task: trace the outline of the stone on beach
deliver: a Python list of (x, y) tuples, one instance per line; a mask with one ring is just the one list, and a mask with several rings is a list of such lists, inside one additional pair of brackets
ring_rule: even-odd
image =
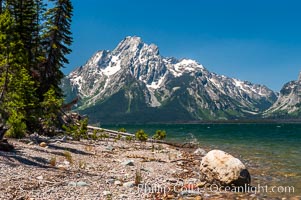
[(200, 167), (201, 179), (209, 183), (216, 183), (222, 185), (227, 185), (242, 186), (246, 184), (250, 184), (251, 180), (250, 175), (244, 164), (240, 160), (225, 152), (220, 150), (212, 150), (205, 155), (202, 159)]
[(127, 160), (121, 163), (121, 164), (125, 166), (134, 166), (134, 161), (132, 160)]
[(204, 150), (205, 149), (199, 148), (195, 150), (193, 154), (203, 156), (204, 156), (208, 153)]
[(135, 185), (135, 181), (128, 181), (130, 182), (123, 183), (123, 186), (128, 188), (136, 186)]
[(48, 145), (44, 142), (42, 142), (38, 145), (41, 147), (46, 147)]

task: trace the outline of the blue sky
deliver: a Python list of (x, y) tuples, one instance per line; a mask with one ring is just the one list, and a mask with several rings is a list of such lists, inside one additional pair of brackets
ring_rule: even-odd
[(257, 83), (264, 84), (274, 90), (279, 91), (283, 84), (291, 80), (296, 80), (301, 69), (301, 1), (285, 0), (192, 0), (81, 0), (73, 0), (74, 12), (72, 27), (74, 42), (72, 46), (73, 52), (68, 56), (70, 63), (63, 71), (68, 73), (76, 67), (83, 65), (98, 50), (112, 50), (125, 36), (140, 36), (144, 42), (156, 44), (159, 48), (161, 55), (168, 57), (173, 56), (179, 58), (192, 58), (205, 66), (209, 71)]

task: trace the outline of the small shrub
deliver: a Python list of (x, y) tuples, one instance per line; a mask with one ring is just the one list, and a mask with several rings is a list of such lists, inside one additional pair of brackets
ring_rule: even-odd
[(93, 140), (97, 140), (98, 138), (97, 133), (99, 132), (97, 130), (93, 130), (93, 134), (91, 136), (92, 141)]
[(81, 169), (85, 169), (86, 167), (86, 162), (81, 160), (79, 162), (79, 168)]
[(135, 184), (136, 186), (140, 184), (141, 184), (142, 180), (141, 169), (139, 168), (140, 169), (136, 169), (135, 178)]
[(158, 140), (164, 140), (166, 137), (166, 131), (162, 130), (157, 130), (155, 134), (154, 134), (152, 138)]
[(86, 118), (79, 122), (79, 124), (73, 124), (67, 125), (69, 126), (63, 125), (62, 127), (68, 134), (72, 136), (74, 140), (80, 140), (80, 138), (87, 138), (87, 134), (88, 128), (87, 130), (88, 123), (88, 119)]
[(93, 147), (92, 145), (86, 145), (85, 147), (85, 151), (87, 151), (92, 152), (94, 148)]
[(126, 136), (125, 138), (127, 142), (131, 142), (133, 139), (133, 137), (131, 136)]
[(109, 138), (109, 134), (103, 133), (102, 135), (104, 139), (108, 139)]
[(122, 136), (120, 135), (122, 134), (118, 134), (116, 137), (116, 140), (120, 140)]
[(55, 167), (56, 165), (56, 157), (52, 157), (49, 162), (51, 166)]
[(12, 111), (12, 112), (9, 118), (8, 119), (8, 123), (10, 128), (9, 129), (6, 133), (5, 135), (6, 137), (15, 138), (21, 138), (25, 136), (26, 128), (27, 128), (25, 123), (24, 120), (24, 116), (20, 113), (15, 112), (17, 111)]
[(68, 151), (64, 151), (64, 153), (63, 154), (65, 158), (69, 163), (73, 163), (73, 161), (71, 153)]
[(143, 142), (147, 141), (148, 137), (148, 135), (144, 132), (145, 131), (141, 129), (139, 130), (135, 133), (136, 140), (137, 139), (142, 142)]
[(154, 144), (152, 144), (151, 149), (151, 150), (153, 153), (155, 149)]
[(122, 132), (124, 132), (125, 134), (126, 130), (125, 128), (121, 128), (117, 131)]

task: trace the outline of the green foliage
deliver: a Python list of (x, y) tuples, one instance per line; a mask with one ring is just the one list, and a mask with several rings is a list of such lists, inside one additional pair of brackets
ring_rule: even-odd
[(14, 21), (8, 11), (6, 11), (0, 15), (0, 87), (2, 90), (0, 100), (0, 111), (10, 129), (8, 132), (8, 136), (20, 138), (20, 137), (24, 136), (27, 127), (26, 123), (38, 118), (34, 116), (32, 111), (35, 107), (37, 99), (35, 91), (34, 82), (26, 69), (27, 60), (23, 45), (17, 34), (13, 31), (15, 30)]
[(116, 140), (120, 140), (122, 138), (121, 134), (119, 134), (116, 136)]
[(97, 140), (98, 138), (97, 133), (99, 132), (97, 130), (93, 130), (93, 134), (91, 136), (92, 141), (93, 140)]
[(155, 134), (154, 134), (152, 138), (158, 140), (164, 140), (166, 137), (166, 131), (162, 130), (157, 130)]
[[(72, 51), (68, 48), (72, 41), (70, 27), (72, 12), (72, 5), (70, 0), (54, 0), (54, 8), (49, 8), (46, 13), (44, 1), (32, 0), (1, 0), (0, 26), (0, 115), (4, 122), (9, 127), (8, 136), (20, 138), (28, 131), (32, 132), (40, 129), (40, 121), (47, 132), (59, 126), (58, 120), (59, 110), (62, 103), (61, 99), (62, 95), (59, 88), (60, 81), (63, 76), (61, 69), (68, 61), (65, 56)], [(80, 124), (79, 133), (81, 136), (85, 131), (85, 124)], [(75, 129), (72, 126), (68, 129)], [(46, 22), (43, 26), (42, 22)]]
[(133, 139), (133, 137), (131, 136), (126, 136), (125, 138), (127, 142), (131, 142)]
[(80, 120), (78, 124), (73, 124), (63, 125), (62, 127), (68, 134), (72, 136), (74, 140), (80, 140), (80, 138), (87, 138), (87, 131), (88, 119), (86, 118), (82, 120)]
[(21, 138), (25, 136), (26, 129), (26, 125), (24, 121), (24, 116), (16, 111), (12, 110), (10, 117), (8, 119), (8, 124), (10, 125), (10, 129), (6, 132), (6, 136), (8, 137), (17, 138)]
[(103, 133), (102, 136), (102, 138), (108, 139), (109, 138), (109, 134), (105, 133)]
[(55, 95), (55, 91), (53, 87), (51, 87), (44, 95), (44, 100), (45, 101), (41, 102), (41, 106), (43, 109), (43, 115), (44, 113), (42, 120), (44, 131), (50, 133), (54, 132), (55, 126), (56, 128), (59, 124), (58, 121), (58, 117), (60, 113), (60, 109), (62, 105), (63, 101), (63, 99), (59, 98)]
[(51, 158), (49, 162), (50, 165), (54, 167), (56, 166), (56, 157), (51, 157)]
[(142, 142), (143, 142), (147, 141), (148, 137), (148, 135), (144, 132), (145, 131), (141, 129), (139, 130), (135, 133), (136, 140), (137, 139)]
[(64, 154), (65, 159), (70, 163), (72, 164), (73, 163), (73, 159), (71, 153), (68, 151), (64, 151), (63, 156)]
[(50, 86), (54, 86), (58, 96), (63, 96), (61, 89), (59, 86), (64, 75), (60, 68), (69, 63), (67, 57), (65, 56), (71, 52), (71, 49), (69, 47), (72, 43), (72, 39), (70, 30), (71, 28), (71, 21), (73, 8), (72, 4), (70, 0), (50, 0), (54, 3), (54, 7), (47, 10), (45, 14), (46, 19), (45, 26), (45, 31), (43, 32), (42, 39), (43, 46), (47, 53), (45, 61), (43, 64), (43, 68), (42, 75), (43, 80), (41, 83), (41, 87), (42, 91), (47, 91)]
[(125, 128), (121, 128), (117, 131), (125, 133), (126, 131), (126, 129)]

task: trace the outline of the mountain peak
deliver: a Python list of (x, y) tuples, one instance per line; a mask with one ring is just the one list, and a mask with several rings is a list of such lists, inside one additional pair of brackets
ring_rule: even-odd
[(134, 52), (138, 49), (140, 49), (142, 48), (144, 44), (140, 37), (134, 36), (128, 36), (122, 40), (118, 45), (115, 50), (116, 51), (121, 52), (119, 51), (124, 51), (126, 50)]
[(299, 73), (298, 81), (301, 82), (301, 70)]
[[(212, 73), (207, 70), (200, 64), (196, 61), (188, 58), (183, 59), (169, 58), (160, 55), (158, 47), (154, 44), (148, 44), (143, 42), (140, 37), (135, 36), (124, 38), (113, 51), (99, 51), (81, 68), (74, 71), (67, 78), (65, 86), (69, 95), (68, 99), (76, 95), (83, 97), (78, 109), (83, 112), (90, 112), (89, 117), (103, 121), (108, 120), (106, 116), (111, 115), (116, 120), (119, 116), (124, 119), (136, 119), (136, 113), (146, 116), (144, 119), (157, 121), (161, 119), (169, 121), (175, 120), (210, 119), (221, 119), (253, 116), (266, 109), (276, 100), (276, 96), (273, 91), (259, 85), (248, 83)], [(94, 106), (100, 109), (94, 110)]]

